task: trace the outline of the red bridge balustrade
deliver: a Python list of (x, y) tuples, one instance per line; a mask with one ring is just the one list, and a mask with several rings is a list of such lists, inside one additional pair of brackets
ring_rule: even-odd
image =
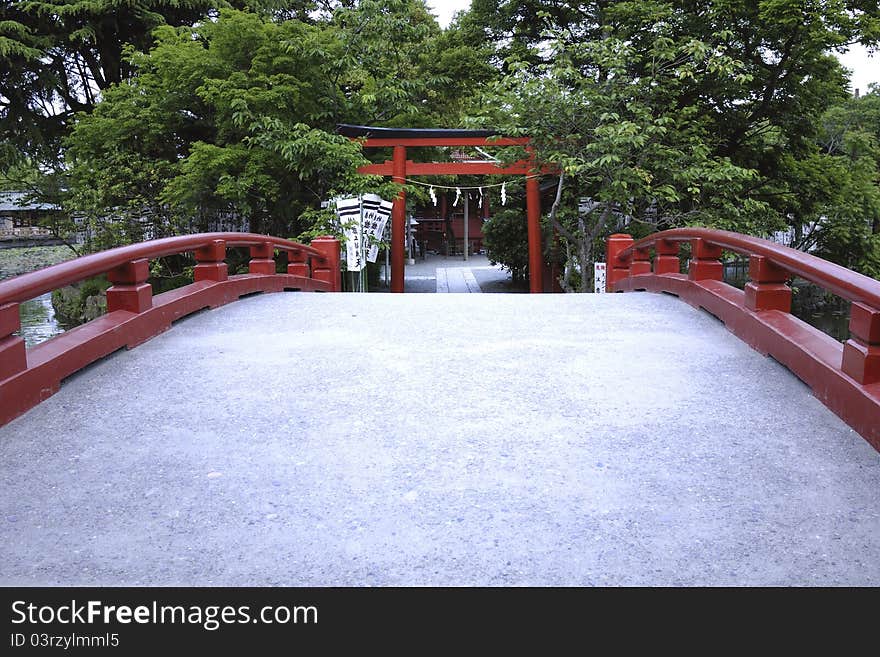
[[(334, 237), (320, 237), (305, 245), (275, 237), (245, 233), (203, 233), (155, 240), (93, 254), (0, 282), (0, 425), (8, 422), (57, 392), (63, 379), (93, 362), (123, 347), (132, 348), (168, 329), (174, 321), (204, 308), (215, 308), (253, 293), (292, 290), (323, 292), (341, 291), (340, 244)], [(57, 289), (106, 272), (112, 285), (107, 291), (107, 314), (27, 350), (22, 338), (14, 335), (20, 328), (19, 303)], [(194, 251), (196, 262), (192, 284), (154, 296), (149, 282), (149, 259)], [(227, 247), (250, 247), (249, 274), (229, 276), (225, 260)], [(277, 274), (274, 258), (275, 250), (288, 253), (287, 273)]]
[[(640, 290), (671, 293), (719, 318), (736, 335), (765, 356), (769, 355), (787, 367), (812, 389), (814, 395), (880, 451), (880, 282), (814, 256), (760, 238), (724, 231), (701, 228), (683, 228), (660, 232), (637, 241), (625, 234), (613, 234), (607, 241), (607, 291), (622, 292)], [(799, 276), (851, 302), (850, 339), (843, 344), (790, 314), (791, 290), (785, 283), (792, 276)], [(749, 282), (740, 290), (723, 282), (722, 249), (749, 256)], [(681, 242), (690, 242), (691, 254), (687, 274), (680, 274), (679, 247)]]

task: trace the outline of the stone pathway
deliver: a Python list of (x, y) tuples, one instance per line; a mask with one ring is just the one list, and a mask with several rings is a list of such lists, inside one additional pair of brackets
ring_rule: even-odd
[(118, 352), (68, 379), (57, 394), (0, 430), (0, 586), (291, 586), (880, 585), (880, 454), (828, 410), (788, 370), (747, 347), (714, 318), (670, 296), (650, 294), (464, 295), (320, 294), (263, 294), (192, 316), (134, 350)]
[(510, 274), (499, 266), (491, 265), (487, 257), (483, 255), (475, 254), (465, 261), (459, 257), (449, 257), (430, 255), (425, 260), (418, 260), (413, 264), (406, 265), (405, 274), (405, 292), (410, 293), (470, 293), (493, 292), (519, 292), (524, 291), (510, 284)]
[(474, 275), (470, 268), (438, 268), (436, 271), (436, 293), (481, 293), (482, 291), (476, 280)]

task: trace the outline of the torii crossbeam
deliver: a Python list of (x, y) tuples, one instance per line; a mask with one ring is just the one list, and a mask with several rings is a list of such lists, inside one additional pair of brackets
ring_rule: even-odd
[[(406, 147), (495, 146), (528, 145), (530, 139), (504, 137), (491, 130), (387, 128), (342, 124), (338, 126), (339, 133), (354, 139), (364, 139), (364, 147), (393, 147), (393, 159), (380, 164), (365, 165), (358, 169), (358, 173), (386, 176), (391, 176), (393, 181), (403, 185), (408, 176), (443, 175), (526, 175), (526, 195), (529, 255), (530, 293), (543, 293), (543, 265), (540, 223), (540, 200), (538, 178), (533, 174), (541, 172), (532, 159), (521, 160), (507, 167), (488, 162), (414, 162), (406, 158)], [(391, 292), (404, 293), (405, 206), (407, 201), (403, 189), (394, 201), (392, 212)]]

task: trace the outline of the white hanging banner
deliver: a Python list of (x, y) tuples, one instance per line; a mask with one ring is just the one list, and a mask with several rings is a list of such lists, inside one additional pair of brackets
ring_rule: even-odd
[(361, 204), (358, 197), (336, 200), (336, 211), (340, 221), (346, 245), (346, 263), (348, 271), (359, 271), (364, 267), (363, 256), (363, 229), (361, 219)]
[(371, 262), (376, 262), (379, 251), (379, 243), (382, 239), (385, 227), (391, 215), (392, 207), (392, 202), (384, 200), (380, 196), (373, 194), (364, 194), (363, 200), (364, 234), (368, 240), (367, 245), (368, 249), (367, 260)]
[(594, 289), (595, 293), (606, 293), (606, 263), (602, 262), (594, 262)]

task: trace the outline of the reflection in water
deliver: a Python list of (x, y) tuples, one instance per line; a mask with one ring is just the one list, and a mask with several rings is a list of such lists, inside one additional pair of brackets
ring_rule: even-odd
[(51, 293), (47, 293), (36, 298), (20, 304), (21, 328), (20, 334), (24, 339), (27, 347), (31, 347), (47, 340), (63, 332), (65, 330), (57, 323), (51, 301)]

